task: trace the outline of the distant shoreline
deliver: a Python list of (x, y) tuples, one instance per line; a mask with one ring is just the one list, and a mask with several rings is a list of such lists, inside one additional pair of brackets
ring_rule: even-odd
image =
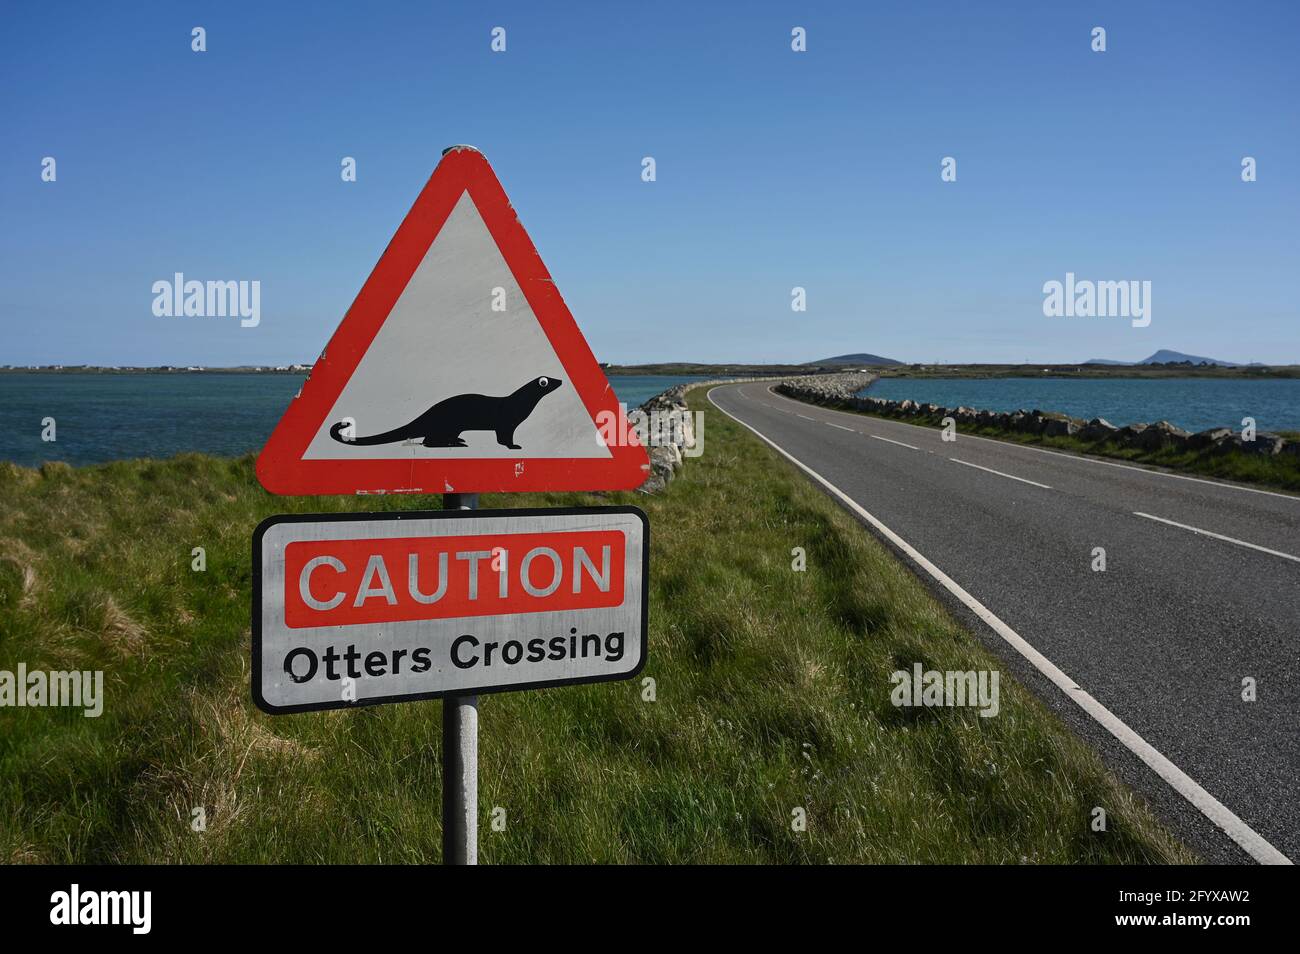
[[(1265, 366), (1261, 365), (1238, 366), (1174, 364), (1112, 365), (1035, 363), (1013, 365), (991, 364), (863, 366), (882, 377), (951, 378), (1034, 377), (1050, 378), (1300, 378), (1300, 365)], [(603, 364), (602, 369), (607, 375), (628, 376), (781, 376), (845, 371), (857, 366), (842, 364), (708, 364), (684, 362), (635, 365)], [(204, 367), (200, 366), (100, 366), (80, 365), (0, 366), (0, 374), (44, 374), (125, 375), (158, 374), (192, 375), (197, 374), (310, 375), (312, 364), (294, 364), (279, 366)]]

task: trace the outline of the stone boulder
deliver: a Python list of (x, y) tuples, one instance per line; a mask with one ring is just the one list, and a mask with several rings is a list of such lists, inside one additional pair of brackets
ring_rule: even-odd
[(1141, 435), (1147, 428), (1147, 424), (1138, 423), (1136, 424), (1131, 424), (1119, 429), (1114, 436), (1117, 441), (1126, 446), (1138, 446), (1137, 442)]
[(1102, 441), (1110, 439), (1120, 430), (1105, 419), (1097, 417), (1091, 420), (1080, 429), (1079, 436), (1085, 440)]
[(1257, 432), (1254, 441), (1239, 440), (1240, 448), (1246, 452), (1270, 456), (1274, 456), (1280, 453), (1285, 442), (1280, 435), (1267, 432)]
[(664, 489), (675, 474), (681, 456), (674, 454), (675, 448), (659, 446), (647, 448), (651, 467), (649, 476), (639, 489), (648, 493), (655, 493)]
[(1233, 436), (1230, 428), (1219, 427), (1203, 430), (1191, 435), (1188, 439), (1188, 448), (1202, 450), (1216, 447)]
[(1035, 409), (1022, 419), (1021, 423), (1020, 430), (1026, 433), (1037, 434), (1042, 434), (1046, 421), (1046, 419), (1039, 410)]
[(1191, 437), (1190, 433), (1168, 422), (1162, 420), (1145, 427), (1134, 437), (1133, 445), (1145, 450), (1158, 450), (1168, 448), (1182, 449), (1187, 446), (1187, 441)]
[(1078, 433), (1080, 429), (1079, 423), (1068, 417), (1051, 416), (1043, 419), (1041, 433), (1046, 436), (1071, 436)]

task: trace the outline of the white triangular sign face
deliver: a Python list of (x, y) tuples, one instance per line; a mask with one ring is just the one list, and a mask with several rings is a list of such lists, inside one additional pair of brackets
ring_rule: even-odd
[[(572, 385), (565, 378), (565, 370), (468, 194), (464, 192), (306, 450), (304, 460), (519, 458), (610, 458), (610, 453)], [(404, 435), (399, 432), (438, 404), (457, 395), (482, 395), (487, 401), (464, 400), (446, 406), (446, 421), (432, 420)], [(516, 401), (514, 414), (492, 403), (523, 388), (535, 391), (538, 401)], [(497, 430), (474, 429), (483, 413), (510, 430), (504, 436), (514, 448), (500, 442)], [(346, 442), (330, 435), (336, 424), (350, 419), (355, 440)], [(379, 444), (364, 443), (396, 430), (400, 436)], [(430, 317), (437, 313), (437, 334), (431, 334)], [(465, 446), (441, 446), (451, 440), (462, 440)]]
[(638, 486), (648, 473), (648, 458), (627, 425), (615, 396), (485, 159), (475, 150), (458, 148), (445, 155), (258, 459), (257, 476), (268, 490), (285, 494), (506, 491), (624, 489)]

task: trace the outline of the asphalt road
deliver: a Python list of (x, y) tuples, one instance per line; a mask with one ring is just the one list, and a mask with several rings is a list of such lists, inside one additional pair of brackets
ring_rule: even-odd
[[(1297, 861), (1300, 852), (1300, 498), (963, 435), (947, 443), (935, 429), (810, 406), (772, 393), (765, 383), (714, 388), (711, 402), (815, 473), (808, 475), (877, 532), (1008, 664), (1008, 668), (1100, 751), (1110, 767), (1140, 792), (1185, 840), (1211, 861)], [(1257, 701), (1242, 701), (1243, 678), (1256, 679)], [(1105, 549), (1106, 571), (1093, 570), (1095, 547)]]

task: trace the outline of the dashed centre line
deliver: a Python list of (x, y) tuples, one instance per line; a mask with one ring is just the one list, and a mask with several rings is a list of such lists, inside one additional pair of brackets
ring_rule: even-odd
[(910, 444), (877, 435), (872, 434), (867, 436), (869, 436), (875, 439), (893, 444), (914, 450), (920, 450), (920, 448)]
[(1053, 489), (1048, 485), (1044, 484), (1024, 478), (1009, 474), (966, 461), (955, 458), (950, 458), (951, 461), (970, 467), (1010, 479), (1035, 486), (1044, 489)]
[(1300, 563), (1300, 557), (1271, 549), (1245, 541), (1210, 531), (1141, 512), (1134, 512), (1134, 515), (1193, 532), (1278, 557)]

